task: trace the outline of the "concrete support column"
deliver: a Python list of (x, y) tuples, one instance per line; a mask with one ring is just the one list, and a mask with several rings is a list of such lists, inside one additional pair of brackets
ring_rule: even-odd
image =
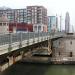
[(13, 65), (16, 61), (15, 60), (16, 57), (13, 56)]
[(12, 42), (12, 33), (10, 33), (9, 36), (9, 46), (8, 51), (10, 52), (12, 48), (12, 44), (11, 46)]
[(9, 66), (13, 65), (16, 61), (16, 57), (12, 56), (11, 57), (7, 57), (9, 60)]
[(24, 55), (24, 51), (21, 51), (20, 54), (21, 59), (23, 59)]
[(1, 64), (0, 65), (0, 72), (4, 71), (6, 69), (10, 66), (12, 65), (23, 58), (24, 54), (23, 50), (22, 52), (19, 52), (21, 53), (17, 56), (11, 55), (13, 56), (8, 56), (6, 59), (8, 58), (8, 61), (4, 62), (4, 65), (3, 63)]
[(19, 47), (22, 48), (22, 35), (24, 34), (20, 33), (20, 43)]
[(13, 58), (13, 64), (18, 61), (22, 59), (22, 55), (19, 55)]
[(35, 43), (35, 33), (33, 31), (33, 43)]
[(9, 60), (9, 66), (13, 65), (13, 56), (9, 57), (7, 57)]
[(1, 71), (1, 64), (0, 66), (0, 73)]
[(39, 41), (40, 33), (38, 29), (38, 43)]

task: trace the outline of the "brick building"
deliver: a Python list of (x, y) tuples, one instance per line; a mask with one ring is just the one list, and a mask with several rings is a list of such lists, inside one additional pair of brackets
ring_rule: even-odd
[(40, 31), (41, 32), (47, 32), (47, 9), (45, 7), (41, 6), (27, 6), (27, 23), (29, 24), (33, 24), (33, 31), (36, 32)]
[(12, 32), (33, 32), (33, 25), (32, 24), (22, 23), (10, 23), (9, 26), (9, 31)]

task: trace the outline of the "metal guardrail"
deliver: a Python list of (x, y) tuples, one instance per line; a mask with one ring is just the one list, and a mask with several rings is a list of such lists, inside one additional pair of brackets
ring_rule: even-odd
[(20, 42), (24, 40), (29, 40), (30, 39), (42, 37), (46, 36), (50, 37), (53, 36), (51, 37), (56, 36), (58, 37), (62, 35), (62, 33), (52, 33), (46, 32), (48, 33), (44, 32), (37, 33), (31, 32), (27, 32), (29, 33), (16, 33), (4, 34), (0, 35), (0, 45), (9, 44), (16, 42)]
[(16, 33), (4, 34), (0, 34), (0, 55), (6, 53), (20, 48), (25, 47), (29, 45), (33, 44), (44, 41), (50, 39), (63, 36), (63, 33), (52, 33), (46, 32), (48, 33), (44, 32), (40, 32), (38, 33), (36, 32), (37, 33), (31, 32), (27, 32), (29, 33)]

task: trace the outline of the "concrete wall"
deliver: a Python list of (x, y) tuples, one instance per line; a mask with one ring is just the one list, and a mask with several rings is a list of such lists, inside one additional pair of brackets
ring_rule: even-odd
[(70, 53), (71, 51), (74, 58), (75, 56), (75, 39), (66, 39), (65, 43), (66, 45), (65, 49), (67, 53), (68, 51)]
[(8, 66), (8, 62), (2, 65), (0, 65), (0, 72), (1, 72), (8, 68), (9, 64)]
[[(53, 42), (53, 56), (57, 57), (75, 57), (75, 39), (73, 38), (64, 38), (56, 40)], [(71, 55), (72, 55), (73, 56), (71, 56)]]
[(6, 69), (12, 65), (16, 62), (22, 59), (22, 55), (20, 55), (15, 57), (11, 56), (12, 57), (6, 57), (10, 60), (9, 61), (1, 65), (0, 63), (0, 72), (4, 71)]

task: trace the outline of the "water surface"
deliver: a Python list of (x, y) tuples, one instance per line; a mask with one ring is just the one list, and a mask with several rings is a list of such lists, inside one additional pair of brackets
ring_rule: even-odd
[(75, 65), (56, 65), (42, 64), (36, 64), (22, 63), (19, 62), (10, 67), (6, 70), (0, 74), (1, 75), (75, 75)]

